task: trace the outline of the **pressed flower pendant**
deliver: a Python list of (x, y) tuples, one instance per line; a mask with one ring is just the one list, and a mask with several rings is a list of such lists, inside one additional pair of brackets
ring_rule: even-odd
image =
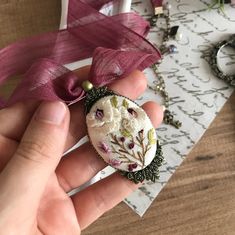
[(136, 183), (141, 182), (144, 180), (150, 180), (154, 182), (159, 178), (159, 166), (161, 166), (163, 160), (161, 147), (158, 143), (155, 130), (149, 118), (143, 109), (131, 100), (123, 96), (116, 94), (105, 87), (95, 88), (86, 81), (83, 85), (84, 90), (87, 91), (85, 102), (87, 130), (90, 141), (96, 151), (103, 160), (108, 164), (121, 172), (120, 173)]

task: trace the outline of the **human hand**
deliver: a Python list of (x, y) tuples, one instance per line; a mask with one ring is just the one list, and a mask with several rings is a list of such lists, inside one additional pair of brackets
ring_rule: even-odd
[[(82, 101), (67, 108), (62, 102), (37, 102), (29, 101), (24, 103), (18, 103), (11, 107), (0, 110), (0, 234), (16, 235), (77, 235), (105, 212), (119, 203), (138, 186), (119, 174), (115, 173), (70, 197), (67, 193), (88, 181), (107, 165), (97, 155), (89, 142), (69, 153), (61, 159), (63, 153), (86, 135), (86, 127)], [(146, 87), (146, 79), (142, 72), (135, 71), (126, 78), (112, 84), (109, 88), (132, 99), (139, 97), (144, 91)], [(153, 102), (146, 102), (143, 107), (155, 127), (159, 126), (163, 116), (162, 108)], [(77, 75), (83, 80), (87, 79), (89, 67), (85, 67), (76, 71)]]

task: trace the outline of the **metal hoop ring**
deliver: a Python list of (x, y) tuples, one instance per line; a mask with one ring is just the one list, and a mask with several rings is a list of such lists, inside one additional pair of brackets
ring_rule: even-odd
[(224, 40), (216, 44), (213, 48), (210, 55), (210, 59), (209, 63), (210, 63), (213, 73), (219, 78), (225, 81), (232, 86), (235, 86), (235, 74), (233, 75), (228, 75), (223, 72), (219, 67), (218, 62), (218, 55), (221, 49), (228, 46), (234, 48), (235, 50), (235, 34), (228, 39), (229, 40)]

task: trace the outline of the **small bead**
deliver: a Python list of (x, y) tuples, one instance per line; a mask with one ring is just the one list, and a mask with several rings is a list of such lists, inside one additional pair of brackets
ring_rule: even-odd
[(178, 31), (175, 37), (176, 40), (179, 41), (183, 38), (183, 34), (179, 32)]
[(163, 8), (164, 6), (164, 10), (170, 10), (171, 9), (171, 5), (168, 1), (166, 4), (164, 4)]
[(132, 172), (133, 171), (132, 164), (129, 164), (128, 169), (129, 172)]
[(157, 91), (159, 91), (161, 87), (160, 85), (157, 85), (156, 88)]
[(132, 164), (132, 168), (134, 169), (137, 168), (138, 164), (137, 166), (137, 163), (133, 163), (135, 164)]
[(85, 80), (82, 84), (83, 89), (87, 92), (88, 91), (92, 89), (93, 88), (93, 84), (87, 80)]
[(130, 143), (129, 143), (128, 147), (129, 149), (133, 149), (134, 147), (134, 143), (132, 142)]
[(160, 59), (155, 63), (159, 64), (162, 63), (162, 60)]
[(177, 52), (177, 47), (174, 45), (170, 45), (168, 49), (169, 53), (172, 53), (173, 54)]
[(131, 172), (136, 168), (137, 168), (138, 164), (137, 166), (137, 163), (132, 163), (134, 164), (129, 164), (128, 167), (128, 171)]

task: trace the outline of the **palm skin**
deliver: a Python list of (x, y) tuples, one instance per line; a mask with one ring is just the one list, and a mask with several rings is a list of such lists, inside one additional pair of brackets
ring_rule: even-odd
[[(97, 157), (89, 142), (69, 153), (61, 159), (56, 160), (52, 160), (47, 155), (51, 146), (49, 133), (47, 142), (39, 141), (31, 146), (32, 152), (27, 152), (28, 147), (33, 141), (26, 141), (22, 148), (23, 141), (27, 132), (30, 132), (29, 124), (35, 112), (41, 104), (38, 102), (30, 101), (28, 102), (15, 104), (14, 106), (0, 110), (0, 123), (4, 123), (0, 128), (0, 234), (49, 235), (80, 234), (81, 230), (85, 228), (99, 217), (105, 212), (113, 207), (121, 201), (129, 194), (138, 187), (138, 186), (116, 173), (70, 197), (67, 193), (87, 182), (99, 171), (103, 169), (106, 165), (101, 159)], [(66, 120), (71, 123), (63, 131), (65, 137), (59, 145), (64, 151), (72, 146), (86, 134), (85, 116), (83, 110), (83, 104), (81, 102), (72, 106), (67, 114)], [(128, 98), (135, 99), (143, 93), (146, 87), (146, 79), (140, 71), (135, 71), (124, 79), (113, 83), (109, 88), (123, 95), (128, 94)], [(156, 128), (162, 120), (162, 108), (153, 102), (149, 102), (142, 105)], [(29, 168), (30, 172), (23, 171), (24, 178), (17, 177), (17, 172), (21, 165), (28, 164), (28, 160), (33, 167)], [(87, 79), (89, 67), (85, 67), (75, 71), (82, 80)], [(44, 150), (44, 154), (43, 167), (41, 167), (41, 160), (35, 157), (31, 158), (32, 154), (36, 156), (41, 154)], [(16, 155), (23, 156), (20, 161), (14, 159)], [(51, 133), (55, 130), (47, 127), (45, 130)], [(24, 147), (24, 152), (18, 151)], [(30, 171), (34, 166), (36, 170)], [(42, 178), (44, 184), (39, 182)], [(45, 175), (41, 168), (45, 169)], [(28, 188), (23, 186), (28, 184)], [(50, 171), (46, 170), (50, 167)], [(42, 133), (42, 140), (44, 136)]]

